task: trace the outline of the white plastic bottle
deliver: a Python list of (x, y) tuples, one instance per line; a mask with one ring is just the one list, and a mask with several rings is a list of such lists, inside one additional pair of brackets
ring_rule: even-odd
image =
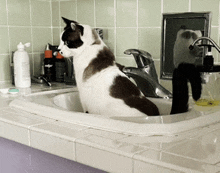
[(15, 86), (19, 88), (27, 88), (31, 86), (30, 68), (30, 62), (28, 54), (25, 50), (25, 47), (30, 47), (30, 43), (27, 43), (23, 45), (21, 42), (17, 45), (17, 49), (18, 49), (14, 54), (13, 61), (14, 59), (14, 72)]

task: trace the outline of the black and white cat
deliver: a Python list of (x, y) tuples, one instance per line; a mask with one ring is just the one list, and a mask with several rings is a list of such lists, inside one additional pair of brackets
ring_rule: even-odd
[(179, 64), (184, 62), (185, 63), (195, 64), (195, 63), (200, 64), (203, 63), (198, 61), (202, 60), (203, 48), (196, 45), (195, 46), (193, 50), (190, 50), (189, 47), (197, 38), (202, 37), (202, 32), (199, 30), (193, 30), (185, 28), (183, 25), (177, 33), (175, 42), (173, 50), (173, 54), (174, 64), (175, 68), (177, 68)]
[[(128, 78), (120, 69), (122, 67), (116, 63), (114, 55), (100, 38), (94, 29), (87, 25), (83, 25), (71, 20), (64, 18), (63, 19), (66, 24), (66, 26), (61, 34), (59, 49), (61, 54), (65, 57), (73, 56), (74, 58), (73, 65), (74, 63), (75, 75), (81, 102), (84, 112), (106, 116), (130, 116), (134, 117), (160, 115), (159, 111), (156, 105), (145, 97), (136, 86)], [(188, 109), (188, 101), (185, 103), (186, 98), (183, 103), (184, 110), (180, 109), (174, 111), (171, 113), (177, 113), (186, 112)], [(182, 90), (187, 90), (187, 94), (183, 96), (188, 98), (187, 78), (186, 80), (186, 87)], [(199, 90), (197, 84), (192, 86), (199, 94)], [(177, 74), (182, 73), (182, 71), (177, 70)], [(183, 64), (183, 66), (187, 66), (187, 64)], [(192, 68), (191, 70), (196, 70)]]

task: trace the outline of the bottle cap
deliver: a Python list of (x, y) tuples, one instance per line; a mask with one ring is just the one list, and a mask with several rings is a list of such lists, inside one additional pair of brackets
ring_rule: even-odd
[(64, 58), (58, 51), (56, 58), (59, 59), (60, 59)]
[(49, 42), (46, 46), (46, 49), (44, 50), (50, 50), (49, 46)]
[(52, 54), (52, 50), (45, 50), (45, 58), (52, 58), (53, 57)]
[(24, 46), (21, 41), (17, 46), (18, 51), (19, 50), (23, 50), (24, 48)]
[(30, 47), (30, 43), (29, 42), (24, 44), (23, 46), (22, 42), (21, 42), (17, 45), (17, 49), (20, 50), (24, 50), (25, 47)]

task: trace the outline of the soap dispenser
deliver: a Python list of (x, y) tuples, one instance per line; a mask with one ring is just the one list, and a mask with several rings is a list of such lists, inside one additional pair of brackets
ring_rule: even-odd
[(21, 41), (17, 46), (17, 50), (18, 49), (14, 54), (13, 61), (14, 59), (14, 72), (15, 86), (19, 88), (27, 88), (31, 86), (30, 68), (30, 62), (28, 54), (25, 50), (25, 47), (30, 47), (30, 43), (26, 43), (23, 45)]

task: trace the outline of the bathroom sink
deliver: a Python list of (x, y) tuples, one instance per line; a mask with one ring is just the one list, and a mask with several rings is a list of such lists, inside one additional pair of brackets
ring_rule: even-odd
[[(63, 108), (70, 111), (83, 112), (83, 110), (80, 102), (79, 93), (77, 92), (71, 92), (73, 93), (68, 93), (57, 95), (57, 96), (53, 98), (54, 103), (59, 107)], [(161, 99), (147, 98), (154, 102), (158, 106), (160, 113), (160, 114), (165, 115), (169, 114), (171, 110), (171, 100), (167, 99)]]
[(83, 112), (83, 109), (81, 105), (79, 97), (79, 93), (77, 92), (73, 92), (71, 93), (61, 94), (54, 97), (53, 100), (54, 104), (58, 106), (59, 107), (63, 108), (70, 111), (81, 112)]
[(88, 127), (121, 133), (127, 134), (148, 136), (153, 135), (174, 135), (177, 133), (190, 130), (195, 128), (202, 127), (215, 123), (220, 121), (220, 107), (218, 106), (214, 109), (203, 111), (199, 111), (194, 108), (193, 101), (191, 104), (189, 111), (181, 114), (169, 115), (171, 108), (172, 100), (170, 99), (148, 98), (152, 101), (158, 106), (161, 116), (132, 117), (121, 117), (117, 115), (113, 115), (108, 117), (104, 117), (100, 115), (90, 114), (84, 113), (80, 102), (79, 95), (76, 87), (71, 90), (65, 90), (54, 93), (49, 93), (37, 94), (31, 95), (13, 100), (10, 104), (10, 106), (16, 108), (45, 117), (59, 121), (82, 125)]

